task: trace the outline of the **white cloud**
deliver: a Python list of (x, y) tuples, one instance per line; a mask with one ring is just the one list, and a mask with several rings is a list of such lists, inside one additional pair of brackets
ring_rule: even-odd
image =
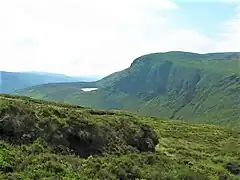
[[(167, 0), (160, 1), (156, 0), (144, 1), (146, 0), (123, 0), (119, 1), (107, 0), (91, 0), (87, 1), (79, 0), (20, 0), (9, 0), (7, 1), (0, 1), (0, 50), (1, 68), (14, 71), (21, 70), (36, 70), (58, 72), (63, 72), (69, 74), (107, 74), (126, 67), (134, 57), (142, 52), (137, 53), (141, 47), (142, 42), (147, 34), (151, 34), (155, 29), (159, 29), (168, 22), (167, 16), (160, 15), (168, 10), (177, 8), (177, 5)], [(153, 14), (160, 11), (159, 17)], [(144, 37), (141, 41), (139, 37)]]
[(30, 70), (47, 71), (59, 73), (64, 73), (72, 75), (91, 74), (98, 74), (105, 75), (126, 68), (137, 57), (146, 53), (174, 50), (180, 50), (198, 52), (204, 52), (216, 50), (224, 50), (225, 44), (229, 44), (229, 50), (234, 49), (232, 42), (237, 42), (235, 37), (239, 37), (239, 17), (224, 25), (227, 29), (223, 30), (225, 35), (219, 38), (217, 41), (202, 35), (194, 29), (171, 29), (171, 23), (170, 12), (179, 10), (177, 4), (169, 0), (123, 0), (119, 1), (111, 0), (44, 0), (11, 0), (5, 1), (1, 0), (0, 5), (0, 61), (1, 65), (0, 70), (19, 71), (26, 71)]
[(223, 27), (222, 31), (218, 34), (219, 36), (219, 41), (217, 42), (216, 49), (218, 51), (235, 51), (240, 52), (240, 44), (239, 46), (240, 38), (240, 6), (236, 7), (236, 17), (226, 22), (223, 22), (222, 27)]

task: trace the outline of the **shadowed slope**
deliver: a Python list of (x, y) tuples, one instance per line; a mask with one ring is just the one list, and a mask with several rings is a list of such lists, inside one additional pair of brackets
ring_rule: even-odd
[[(108, 76), (97, 82), (91, 86), (100, 88), (96, 91), (90, 92), (80, 92), (76, 83), (71, 83), (67, 85), (61, 84), (44, 85), (19, 91), (18, 94), (26, 95), (39, 98), (53, 100), (102, 109), (121, 109), (139, 113), (139, 114), (170, 118), (171, 119), (182, 119), (194, 122), (217, 124), (232, 126), (240, 126), (240, 88), (240, 58), (239, 53), (222, 53), (200, 54), (181, 52), (169, 52), (167, 53), (158, 53), (146, 55), (138, 58), (126, 69)], [(64, 93), (63, 89), (68, 89)]]

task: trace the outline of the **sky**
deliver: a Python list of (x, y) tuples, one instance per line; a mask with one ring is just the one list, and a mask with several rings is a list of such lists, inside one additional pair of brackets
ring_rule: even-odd
[(97, 75), (104, 76), (128, 67), (134, 59), (145, 54), (158, 52), (175, 51), (183, 51), (200, 53), (219, 52), (240, 52), (240, 0), (164, 0), (20, 0), (0, 0), (0, 70), (9, 71), (40, 71), (56, 73), (61, 73), (72, 76), (91, 75)]

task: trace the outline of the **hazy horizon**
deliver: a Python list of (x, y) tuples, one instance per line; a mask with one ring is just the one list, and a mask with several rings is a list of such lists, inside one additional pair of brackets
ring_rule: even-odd
[[(85, 74), (81, 75), (75, 75), (77, 74), (70, 75), (63, 73), (65, 72), (61, 73), (52, 72), (44, 71), (37, 71), (33, 70), (25, 71), (9, 71), (5, 70), (7, 71), (0, 70), (0, 74), (2, 72), (8, 72), (25, 73), (30, 73), (43, 74), (47, 74), (62, 75), (72, 77), (86, 77), (100, 79), (105, 77), (113, 73), (118, 72), (116, 71), (115, 71), (105, 75), (90, 74), (84, 75)], [(198, 54), (203, 54), (220, 53), (239, 53), (239, 57), (240, 56), (240, 52), (234, 52), (228, 51), (230, 52), (219, 52), (203, 53), (195, 53)], [(160, 53), (177, 52), (181, 52), (192, 53), (194, 52), (180, 51), (167, 51), (165, 52), (154, 52), (156, 53)], [(120, 70), (120, 71), (125, 69), (128, 68), (133, 61), (131, 61), (129, 65)], [(137, 56), (134, 60), (138, 58), (142, 56), (140, 56), (138, 57)], [(148, 54), (143, 54), (146, 55)], [(152, 54), (151, 52), (150, 54)]]
[(62, 74), (70, 76), (105, 76), (128, 67), (134, 59), (145, 54), (160, 52), (175, 51), (181, 51), (199, 53), (222, 52), (240, 52), (240, 46), (236, 46), (240, 41), (240, 1), (223, 0), (201, 1), (161, 0), (127, 0), (117, 1), (105, 0), (99, 1), (95, 0), (91, 1), (75, 0), (44, 0), (40, 1), (34, 0), (10, 0), (0, 2), (0, 47), (1, 51), (0, 55), (1, 71), (20, 72), (27, 72), (32, 71)]
[(28, 71), (10, 71), (0, 70), (0, 75), (2, 72), (15, 73), (27, 73), (31, 74), (31, 73), (33, 74), (46, 75), (50, 74), (48, 75), (55, 75), (64, 76), (80, 78), (82, 77), (95, 78), (99, 79), (104, 77), (105, 76), (97, 75), (90, 75), (92, 74), (88, 75), (69, 75), (62, 73), (58, 73), (43, 71), (33, 71), (35, 70), (31, 71), (32, 70)]

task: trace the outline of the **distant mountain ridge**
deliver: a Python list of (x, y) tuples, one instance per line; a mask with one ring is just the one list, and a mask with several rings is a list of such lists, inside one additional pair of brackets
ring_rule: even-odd
[[(220, 53), (200, 54), (176, 51), (171, 52), (148, 54), (135, 59), (130, 66), (130, 67), (122, 71), (114, 73), (100, 80), (90, 84), (70, 83), (52, 84), (39, 86), (26, 89), (18, 92), (18, 94), (25, 95), (42, 99), (64, 102), (101, 109), (121, 109), (139, 113), (143, 115), (158, 116), (173, 119), (182, 119), (193, 122), (227, 125), (232, 126), (240, 124), (240, 52)], [(97, 87), (98, 91), (86, 92), (82, 92), (78, 90), (85, 86)]]
[(72, 77), (61, 74), (56, 74), (44, 72), (12, 72), (0, 71), (0, 93), (11, 93), (17, 90), (37, 85), (41, 84), (67, 82), (89, 81), (94, 81), (98, 79), (97, 77)]
[(71, 75), (71, 76), (69, 75), (57, 73), (53, 73), (41, 71), (25, 71), (22, 73), (32, 73), (42, 75), (52, 75), (62, 77), (68, 77), (72, 78), (81, 79), (84, 81), (96, 81), (102, 78), (102, 76), (98, 75), (73, 75), (75, 76)]

